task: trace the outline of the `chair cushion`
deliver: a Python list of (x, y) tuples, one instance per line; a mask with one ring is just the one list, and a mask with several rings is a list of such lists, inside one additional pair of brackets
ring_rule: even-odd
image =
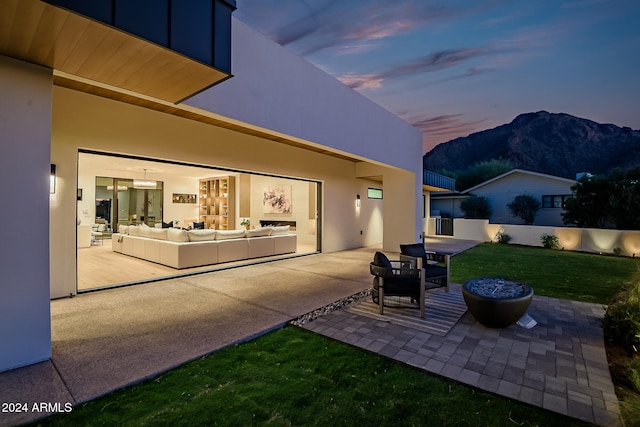
[(215, 240), (226, 240), (233, 239), (244, 238), (246, 230), (244, 229), (240, 229), (242, 230), (217, 230)]
[(189, 241), (192, 242), (205, 241), (209, 241), (216, 240), (218, 231), (211, 229), (195, 229), (187, 232)]
[(390, 260), (384, 254), (380, 252), (376, 252), (374, 255), (374, 259), (373, 262), (375, 266), (387, 268), (392, 268), (392, 266)]
[(270, 236), (272, 232), (272, 228), (270, 227), (260, 227), (262, 228), (258, 228), (247, 230), (246, 229), (245, 236), (246, 237), (255, 237)]
[(288, 225), (284, 226), (276, 226), (272, 227), (272, 230), (271, 235), (285, 235), (289, 234), (290, 230), (290, 226)]
[(417, 243), (413, 244), (400, 244), (401, 254), (409, 256), (422, 258), (426, 257), (426, 252), (423, 243)]
[(189, 240), (189, 235), (187, 231), (175, 228), (169, 228), (171, 229), (167, 229), (167, 239), (171, 241), (178, 242), (188, 242)]
[(447, 275), (447, 268), (442, 266), (434, 265), (426, 265), (425, 268), (425, 274), (426, 278), (446, 277)]

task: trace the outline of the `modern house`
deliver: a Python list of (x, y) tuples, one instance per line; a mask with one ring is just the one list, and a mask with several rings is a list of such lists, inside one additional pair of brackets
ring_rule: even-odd
[[(50, 299), (78, 294), (78, 255), (96, 248), (82, 247), (79, 229), (98, 222), (111, 225), (147, 223), (150, 227), (175, 220), (182, 224), (201, 218), (199, 193), (203, 179), (225, 176), (235, 181), (224, 214), (227, 228), (237, 229), (247, 217), (254, 226), (270, 221), (294, 225), (302, 253), (330, 252), (371, 245), (397, 251), (399, 243), (420, 240), (422, 229), (423, 172), (420, 131), (231, 16), (236, 5), (234, 0), (161, 1), (0, 0), (0, 142), (2, 149), (0, 165), (3, 237), (0, 241), (0, 372), (51, 358)], [(266, 210), (265, 193), (281, 190), (289, 208)], [(153, 182), (154, 193), (141, 191), (134, 181)]]
[(460, 192), (440, 193), (431, 193), (431, 217), (459, 218), (464, 217), (464, 213), (460, 208), (460, 204), (463, 200), (472, 195), (484, 197), (489, 200), (492, 212), (488, 222), (499, 224), (524, 224), (521, 219), (514, 216), (508, 206), (517, 195), (526, 194), (537, 199), (540, 203), (540, 209), (534, 220), (534, 225), (557, 226), (563, 226), (561, 214), (564, 199), (572, 194), (571, 187), (577, 181), (569, 179), (541, 173), (518, 169), (514, 169)]

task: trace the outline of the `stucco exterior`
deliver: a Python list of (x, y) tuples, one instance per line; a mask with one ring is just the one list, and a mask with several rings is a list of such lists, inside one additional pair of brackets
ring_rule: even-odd
[[(419, 131), (290, 52), (233, 19), (233, 78), (205, 91), (181, 106), (152, 100), (169, 111), (176, 109), (186, 112), (182, 116), (144, 107), (148, 97), (140, 96), (140, 106), (52, 84), (55, 71), (0, 56), (2, 127), (0, 131), (3, 148), (0, 172), (5, 182), (17, 182), (21, 185), (3, 187), (3, 200), (14, 200), (1, 212), (3, 224), (27, 223), (29, 227), (11, 227), (6, 230), (16, 235), (1, 241), (3, 280), (0, 292), (0, 372), (50, 358), (51, 350), (49, 299), (73, 295), (76, 291), (76, 254), (78, 166), (79, 151), (86, 150), (230, 169), (313, 181), (321, 184), (322, 251), (330, 252), (381, 243), (385, 250), (398, 250), (399, 243), (418, 241), (421, 231), (421, 206), (417, 201), (422, 193), (421, 135)], [(374, 183), (384, 188), (384, 201), (366, 200), (366, 189)], [(56, 193), (49, 196), (49, 162), (56, 165)], [(215, 119), (218, 125), (190, 119), (190, 114)], [(296, 146), (260, 136), (266, 134), (296, 142)], [(355, 203), (357, 194), (363, 195), (360, 208)], [(258, 135), (241, 129), (258, 130)]]
[(0, 160), (0, 176), (4, 184), (0, 188), (0, 221), (3, 237), (0, 241), (0, 333), (0, 371), (46, 360), (51, 357), (51, 344), (49, 294), (49, 186), (50, 163), (52, 70), (0, 56), (0, 90), (2, 97), (0, 104), (0, 142), (2, 149)]

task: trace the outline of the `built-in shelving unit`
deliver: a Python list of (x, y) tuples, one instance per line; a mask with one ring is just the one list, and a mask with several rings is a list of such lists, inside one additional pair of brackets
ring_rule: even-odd
[(200, 180), (199, 185), (199, 220), (204, 223), (205, 228), (209, 229), (228, 230), (235, 229), (235, 176), (223, 176), (221, 177), (214, 177)]

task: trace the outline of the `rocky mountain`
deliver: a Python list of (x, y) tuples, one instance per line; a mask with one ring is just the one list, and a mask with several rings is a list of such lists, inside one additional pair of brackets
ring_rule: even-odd
[(640, 131), (609, 124), (600, 124), (593, 121), (561, 113), (557, 114), (543, 111), (518, 115), (511, 123), (452, 140), (437, 146), (423, 157), (424, 168), (433, 172), (451, 171), (462, 171), (478, 163), (495, 159), (509, 160), (515, 166), (513, 167), (575, 179), (576, 173), (587, 172), (594, 174), (605, 174), (616, 168), (628, 169), (640, 166)]

